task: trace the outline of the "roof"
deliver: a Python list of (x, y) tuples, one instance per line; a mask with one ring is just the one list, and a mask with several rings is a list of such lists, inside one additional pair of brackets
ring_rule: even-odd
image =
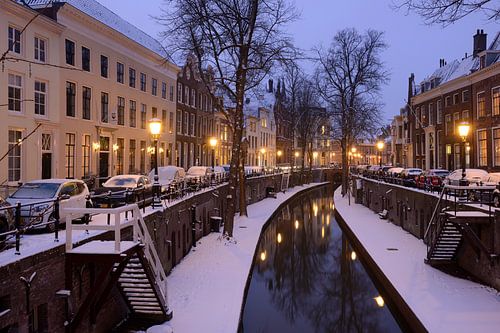
[[(424, 79), (420, 84), (415, 87), (416, 94), (422, 93), (420, 85), (424, 84), (429, 85), (433, 79), (439, 79), (439, 83), (431, 88), (427, 86), (424, 91), (429, 91), (436, 87), (445, 83), (461, 77), (466, 76), (478, 70), (480, 65), (479, 58), (471, 55), (460, 60), (454, 60), (449, 63), (444, 65), (437, 69), (429, 76)], [(497, 32), (496, 36), (485, 51), (499, 52), (494, 59), (490, 59), (489, 65), (500, 61), (500, 32)]]
[(275, 92), (270, 92), (266, 89), (260, 86), (259, 86), (245, 93), (243, 108), (244, 115), (248, 117), (249, 116), (260, 118), (260, 109), (263, 108), (270, 111), (272, 114), (276, 100)]
[(116, 31), (135, 42), (165, 58), (166, 53), (163, 47), (157, 40), (138, 28), (95, 0), (25, 0), (26, 3), (34, 8), (41, 7), (46, 7), (49, 2), (65, 4), (68, 4)]

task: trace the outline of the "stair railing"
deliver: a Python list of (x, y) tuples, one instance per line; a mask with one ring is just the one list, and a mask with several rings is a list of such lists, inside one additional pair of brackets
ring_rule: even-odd
[(144, 251), (145, 256), (149, 263), (154, 276), (155, 281), (158, 286), (160, 292), (164, 302), (168, 310), (167, 285), (167, 277), (160, 260), (152, 239), (143, 218), (139, 208), (136, 206), (133, 211), (133, 217), (136, 222), (134, 225), (134, 235), (138, 237), (141, 242), (145, 246)]

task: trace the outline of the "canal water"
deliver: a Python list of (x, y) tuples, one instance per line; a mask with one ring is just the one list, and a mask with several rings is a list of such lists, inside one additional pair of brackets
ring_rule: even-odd
[(333, 189), (329, 186), (307, 192), (294, 199), (274, 216), (262, 234), (257, 249), (248, 289), (242, 311), (239, 331), (246, 333), (284, 332), (288, 333), (327, 332), (365, 332), (369, 333), (382, 332), (401, 332), (400, 328), (360, 260), (359, 255), (352, 248), (336, 221), (334, 215)]

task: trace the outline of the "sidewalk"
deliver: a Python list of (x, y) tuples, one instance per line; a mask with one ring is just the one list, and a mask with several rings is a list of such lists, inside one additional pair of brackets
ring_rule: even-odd
[(162, 325), (152, 327), (146, 332), (169, 332), (172, 328), (175, 333), (192, 333), (196, 332), (213, 333), (237, 333), (240, 312), (247, 278), (250, 271), (254, 253), (264, 224), (271, 216), (278, 206), (294, 195), (309, 188), (319, 185), (319, 183), (291, 188), (285, 194), (277, 193), (277, 199), (269, 198), (248, 206), (249, 217), (235, 217), (234, 236), (235, 243), (229, 243), (220, 239), (220, 233), (213, 233), (201, 239), (198, 244), (171, 273), (167, 278), (170, 306), (173, 311), (173, 320)]
[(334, 197), (336, 208), (338, 212), (369, 254), (429, 332), (450, 333), (468, 332), (477, 333), (500, 332), (500, 294), (494, 289), (466, 280), (453, 277), (423, 263), (426, 256), (426, 247), (422, 240), (417, 239), (399, 227), (394, 225), (386, 220), (379, 219), (378, 215), (364, 206), (355, 203), (352, 198), (350, 207), (346, 198), (342, 198), (338, 189)]

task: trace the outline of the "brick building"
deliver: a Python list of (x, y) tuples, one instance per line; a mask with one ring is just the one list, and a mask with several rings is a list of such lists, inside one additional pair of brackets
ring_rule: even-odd
[(209, 138), (216, 135), (215, 127), (214, 106), (210, 91), (200, 75), (195, 57), (188, 57), (185, 64), (179, 73), (177, 81), (176, 140), (176, 160), (175, 164), (186, 169), (194, 165), (210, 165), (212, 159), (209, 144)]
[[(489, 170), (500, 170), (500, 111), (500, 33), (498, 33), (487, 48), (487, 35), (481, 29), (473, 37), (473, 53), (459, 60), (454, 60), (448, 63), (441, 58), (439, 68), (417, 86), (413, 85), (414, 95), (411, 99), (410, 111), (408, 116), (411, 128), (411, 134), (413, 150), (413, 162), (415, 166), (427, 169), (434, 168), (457, 169), (462, 167), (462, 159), (464, 152), (466, 167), (477, 167)], [(471, 130), (467, 139), (465, 152), (462, 145), (462, 138), (458, 136), (457, 127), (460, 122), (468, 122), (471, 126)]]

